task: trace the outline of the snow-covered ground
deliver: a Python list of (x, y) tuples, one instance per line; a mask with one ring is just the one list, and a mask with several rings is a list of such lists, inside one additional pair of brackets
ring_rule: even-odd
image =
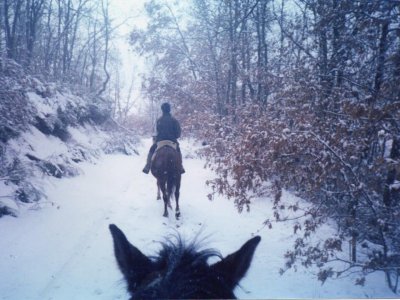
[[(110, 222), (118, 225), (126, 234), (131, 242), (146, 254), (155, 254), (166, 235), (179, 233), (189, 240), (199, 236), (206, 239), (207, 247), (219, 249), (222, 254), (226, 255), (236, 250), (254, 234), (262, 235), (262, 240), (256, 251), (252, 265), (247, 275), (235, 292), (239, 298), (374, 298), (396, 297), (387, 288), (382, 274), (377, 273), (367, 277), (366, 287), (354, 286), (352, 278), (329, 280), (322, 286), (311, 271), (299, 268), (296, 272), (290, 270), (281, 276), (278, 271), (284, 264), (283, 255), (295, 238), (290, 224), (275, 224), (272, 230), (262, 227), (263, 220), (271, 216), (271, 205), (269, 201), (253, 202), (251, 212), (238, 214), (232, 203), (220, 196), (209, 202), (207, 195), (210, 191), (205, 184), (205, 180), (213, 178), (213, 174), (208, 170), (203, 169), (204, 162), (193, 155), (195, 147), (192, 143), (184, 142), (182, 148), (183, 155), (192, 154), (183, 159), (186, 171), (183, 176), (181, 194), (181, 221), (176, 221), (172, 213), (168, 219), (162, 217), (163, 207), (162, 202), (156, 200), (156, 187), (154, 178), (141, 172), (150, 141), (146, 140), (140, 149), (140, 156), (109, 155), (101, 157), (97, 164), (82, 163), (83, 175), (64, 179), (51, 179), (47, 185), (48, 200), (40, 205), (37, 210), (27, 210), (20, 213), (18, 218), (4, 217), (0, 219), (0, 299), (36, 299), (40, 300), (85, 299), (128, 299), (124, 282), (114, 259), (111, 236), (108, 229)], [(283, 197), (293, 197), (288, 193)]]

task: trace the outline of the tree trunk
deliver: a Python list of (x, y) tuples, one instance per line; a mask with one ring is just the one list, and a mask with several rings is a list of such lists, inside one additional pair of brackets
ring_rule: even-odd
[(17, 58), (17, 51), (16, 47), (17, 39), (17, 27), (19, 23), (20, 16), (22, 4), (23, 4), (23, 0), (17, 0), (14, 2), (14, 12), (13, 10), (14, 15), (12, 20), (10, 20), (10, 13), (11, 5), (10, 0), (4, 0), (4, 16), (6, 36), (6, 42), (7, 54), (8, 58), (15, 59)]
[(256, 72), (257, 76), (257, 102), (265, 104), (267, 101), (268, 94), (264, 83), (266, 76), (266, 72), (268, 61), (268, 49), (266, 41), (266, 12), (267, 0), (263, 0), (260, 4), (257, 10), (257, 19), (256, 23), (257, 41), (257, 68)]
[(379, 41), (378, 54), (376, 71), (374, 83), (374, 88), (375, 94), (377, 97), (380, 91), (383, 79), (383, 76), (385, 68), (385, 64), (387, 48), (387, 41), (389, 29), (390, 22), (388, 18), (386, 21), (385, 19), (381, 25), (381, 28)]
[(233, 3), (230, 1), (228, 2), (229, 14), (229, 30), (230, 66), (228, 77), (227, 102), (234, 106), (236, 105), (237, 99), (237, 71), (238, 73), (237, 66), (237, 33), (239, 13), (239, 4), (238, 0), (234, 0)]
[(108, 2), (107, 1), (104, 5), (104, 1), (102, 0), (102, 8), (104, 25), (105, 31), (104, 35), (105, 41), (104, 57), (103, 64), (103, 69), (106, 77), (104, 81), (103, 82), (102, 87), (98, 93), (97, 92), (97, 96), (99, 96), (106, 90), (107, 86), (108, 83), (110, 79), (110, 75), (107, 69), (108, 60), (109, 48), (109, 41), (110, 37), (109, 30), (110, 32), (109, 23), (108, 6)]

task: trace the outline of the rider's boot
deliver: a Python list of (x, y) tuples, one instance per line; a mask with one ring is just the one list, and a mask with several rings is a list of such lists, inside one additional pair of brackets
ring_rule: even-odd
[(143, 173), (148, 174), (150, 172), (151, 166), (152, 153), (150, 151), (147, 157), (147, 161), (145, 166), (143, 170), (142, 171)]
[(150, 171), (151, 166), (150, 165), (146, 163), (146, 164), (142, 171), (143, 173), (148, 174)]

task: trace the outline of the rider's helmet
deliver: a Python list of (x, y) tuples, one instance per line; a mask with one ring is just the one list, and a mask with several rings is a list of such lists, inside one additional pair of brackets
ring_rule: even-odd
[(170, 113), (171, 109), (171, 107), (169, 103), (167, 102), (166, 102), (161, 105), (161, 109), (163, 113)]

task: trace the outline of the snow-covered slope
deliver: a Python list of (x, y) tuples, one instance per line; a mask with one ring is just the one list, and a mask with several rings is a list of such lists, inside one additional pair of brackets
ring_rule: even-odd
[(103, 99), (84, 94), (72, 93), (69, 88), (62, 87), (53, 83), (43, 82), (32, 76), (25, 74), (23, 68), (12, 61), (8, 61), (7, 69), (0, 71), (0, 217), (5, 214), (10, 214), (16, 216), (21, 209), (35, 207), (45, 200), (46, 196), (43, 185), (49, 176), (58, 178), (74, 176), (80, 173), (80, 163), (84, 161), (95, 162), (101, 153), (115, 153), (134, 154), (137, 140), (136, 135), (120, 128), (110, 120), (110, 103)]
[[(212, 172), (203, 168), (204, 162), (196, 157), (193, 143), (185, 142), (181, 144), (186, 172), (183, 176), (181, 194), (181, 204), (182, 220), (176, 221), (171, 213), (169, 219), (162, 217), (163, 209), (162, 202), (156, 200), (155, 178), (141, 172), (150, 143), (147, 139), (140, 149), (140, 156), (112, 155), (101, 155), (96, 164), (84, 162), (80, 165), (82, 172), (79, 176), (59, 180), (55, 178), (49, 180), (45, 188), (49, 200), (42, 203), (40, 211), (23, 211), (18, 219), (6, 216), (0, 219), (0, 300), (29, 299), (39, 300), (54, 299), (60, 300), (81, 299), (128, 299), (125, 289), (125, 284), (115, 262), (108, 224), (115, 223), (122, 229), (133, 244), (149, 255), (155, 254), (164, 238), (169, 235), (178, 233), (188, 240), (195, 238), (204, 239), (204, 247), (216, 248), (226, 255), (238, 249), (247, 239), (256, 234), (263, 236), (261, 242), (256, 251), (252, 265), (247, 275), (235, 292), (239, 298), (375, 298), (395, 297), (385, 285), (383, 274), (376, 273), (368, 277), (365, 287), (355, 286), (353, 277), (328, 281), (322, 286), (310, 269), (299, 268), (296, 273), (291, 270), (280, 276), (279, 271), (284, 265), (283, 255), (295, 238), (291, 224), (275, 224), (270, 231), (261, 224), (272, 215), (271, 203), (265, 199), (253, 202), (251, 211), (238, 214), (232, 203), (220, 196), (209, 202), (207, 195), (210, 191), (205, 184), (206, 179), (214, 178)], [(318, 233), (322, 235), (329, 231), (328, 227)], [(290, 194), (284, 193), (283, 197), (294, 198)]]

